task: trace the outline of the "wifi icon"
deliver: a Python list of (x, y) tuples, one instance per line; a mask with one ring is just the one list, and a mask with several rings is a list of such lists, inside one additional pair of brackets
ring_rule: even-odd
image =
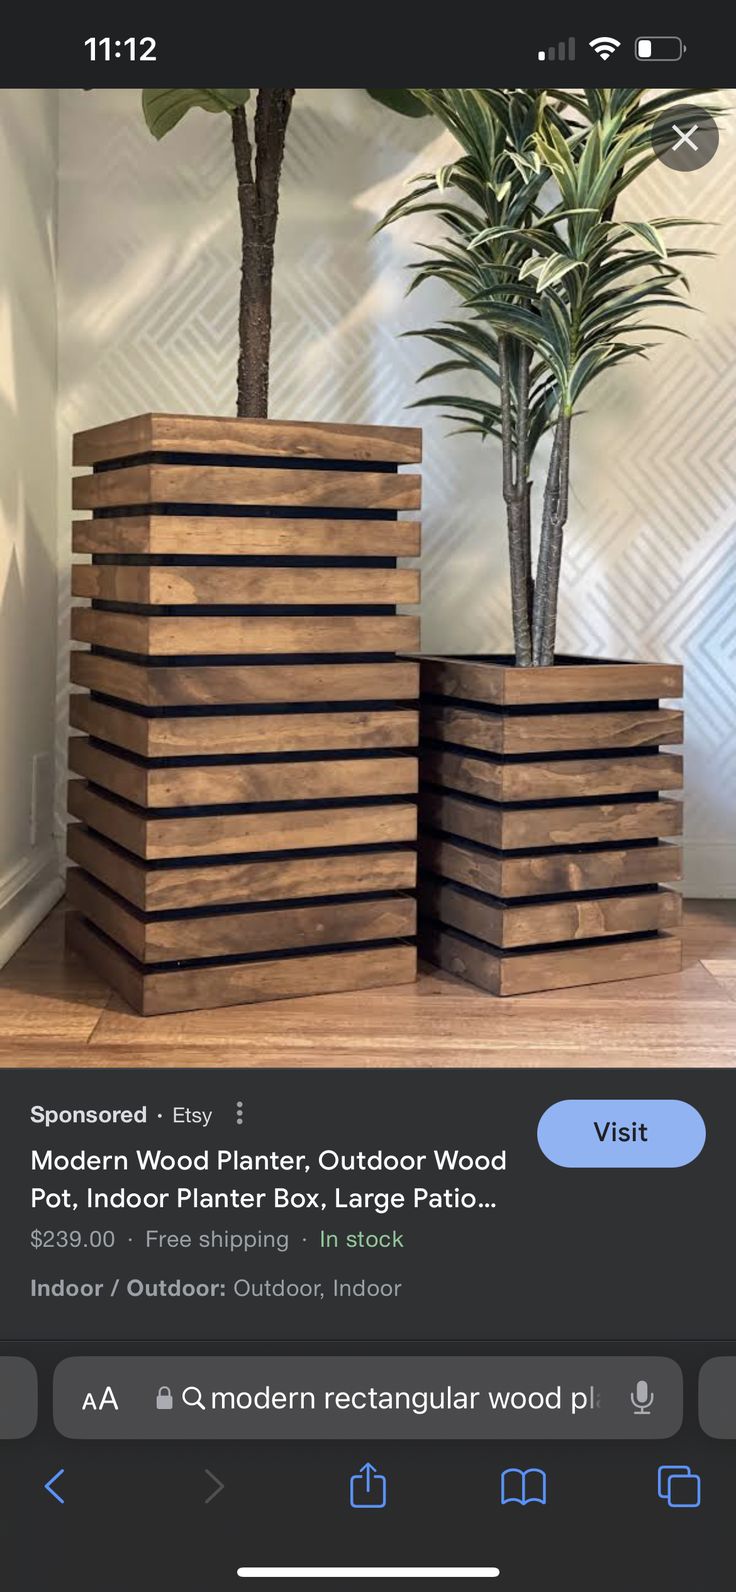
[(589, 42), (590, 46), (603, 61), (607, 61), (620, 46), (620, 42), (612, 37), (602, 36)]

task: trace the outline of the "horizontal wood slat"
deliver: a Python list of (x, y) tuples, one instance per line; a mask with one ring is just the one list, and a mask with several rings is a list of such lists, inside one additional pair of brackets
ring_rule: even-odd
[(403, 754), (352, 759), (309, 760), (296, 762), (154, 767), (122, 755), (106, 751), (84, 737), (71, 737), (69, 744), (69, 767), (75, 773), (141, 807), (224, 806), (245, 803), (304, 801), (414, 794), (418, 783), (417, 759)]
[(480, 942), (467, 940), (433, 923), (425, 923), (420, 939), (420, 953), (450, 973), (496, 995), (505, 996), (521, 995), (537, 991), (679, 972), (682, 965), (682, 948), (679, 936), (668, 934), (645, 939), (631, 939), (609, 944), (605, 940), (593, 945), (526, 951), (503, 955)]
[(469, 842), (454, 841), (425, 831), (420, 837), (420, 860), (424, 869), (431, 873), (505, 899), (673, 882), (682, 878), (682, 851), (680, 847), (666, 843), (620, 849), (589, 851), (554, 851), (523, 857), (515, 857), (488, 850)]
[(161, 451), (189, 453), (232, 454), (247, 456), (281, 456), (408, 464), (422, 461), (422, 434), (420, 428), (338, 424), (330, 423), (148, 413), (76, 433), (74, 440), (73, 464), (82, 467), (137, 454)]
[(682, 759), (679, 755), (664, 753), (641, 756), (586, 758), (544, 762), (492, 762), (467, 754), (439, 750), (429, 747), (423, 758), (423, 776), (433, 784), (497, 802), (554, 800), (564, 798), (589, 798), (682, 787)]
[(556, 663), (553, 667), (522, 668), (474, 659), (424, 657), (422, 661), (422, 693), (428, 695), (439, 695), (496, 706), (561, 704), (640, 699), (677, 698), (682, 697), (683, 671), (681, 666), (669, 664), (605, 662)]
[(682, 741), (684, 720), (680, 710), (644, 708), (619, 711), (536, 714), (529, 716), (495, 713), (427, 703), (422, 708), (422, 733), (427, 738), (495, 754), (515, 754), (642, 747), (663, 744), (675, 744)]
[(418, 693), (418, 665), (410, 661), (354, 663), (215, 665), (197, 664), (172, 666), (139, 664), (77, 650), (70, 657), (70, 677), (74, 684), (151, 709), (174, 707), (231, 706), (267, 706), (303, 703), (412, 700)]
[(137, 856), (150, 859), (200, 857), (309, 849), (326, 850), (346, 846), (383, 845), (416, 841), (416, 805), (400, 802), (352, 807), (299, 810), (290, 807), (281, 812), (219, 814), (191, 817), (151, 817), (116, 797), (97, 792), (81, 780), (71, 780), (68, 790), (68, 812)]
[(295, 860), (252, 860), (171, 867), (142, 862), (77, 823), (69, 825), (67, 847), (68, 857), (143, 912), (183, 910), (206, 906), (219, 906), (380, 891), (411, 891), (416, 885), (416, 855), (411, 847), (299, 857)]
[(129, 604), (190, 606), (279, 605), (376, 605), (415, 604), (419, 598), (419, 573), (408, 569), (267, 569), (215, 567), (198, 568), (77, 565), (72, 570), (72, 595)]
[(471, 893), (457, 885), (425, 877), (420, 892), (421, 908), (432, 918), (500, 948), (535, 946), (675, 929), (681, 921), (681, 897), (669, 890), (647, 890), (625, 895), (599, 896), (574, 895), (544, 903), (499, 903), (477, 892)]
[(156, 463), (122, 468), (74, 478), (72, 485), (73, 509), (101, 509), (148, 504), (171, 504), (300, 507), (402, 511), (419, 509), (421, 502), (421, 476), (380, 471), (287, 469), (217, 465), (177, 465)]
[(113, 984), (139, 1013), (149, 1016), (172, 1012), (407, 983), (416, 978), (416, 949), (396, 942), (385, 947), (344, 950), (336, 953), (309, 954), (236, 964), (214, 965), (179, 971), (145, 972), (76, 913), (68, 914), (67, 940), (70, 948), (83, 956), (106, 982)]
[(411, 938), (416, 929), (416, 904), (412, 898), (404, 896), (291, 907), (241, 910), (164, 919), (142, 917), (108, 888), (101, 885), (78, 868), (72, 868), (67, 877), (67, 892), (69, 903), (140, 962), (158, 962), (255, 954), (320, 946), (331, 947), (367, 940)]
[(414, 647), (419, 637), (419, 620), (411, 616), (329, 617), (291, 616), (273, 617), (197, 616), (157, 617), (75, 608), (71, 616), (71, 635), (76, 640), (142, 656), (229, 655), (388, 652)]
[(420, 551), (420, 525), (417, 521), (348, 519), (285, 518), (226, 515), (167, 514), (89, 519), (73, 521), (73, 551), (79, 554), (169, 556), (270, 557), (274, 556), (335, 557), (417, 557)]
[(70, 698), (70, 726), (146, 758), (207, 755), (253, 754), (361, 749), (413, 748), (417, 743), (418, 712), (408, 709), (398, 709), (301, 713), (218, 714), (179, 717), (171, 716), (150, 717), (118, 708), (77, 691)]
[(422, 821), (444, 831), (501, 850), (520, 850), (543, 846), (563, 847), (673, 836), (682, 833), (682, 807), (680, 802), (668, 799), (642, 802), (594, 803), (577, 806), (521, 809), (508, 809), (440, 792), (422, 790), (420, 797)]

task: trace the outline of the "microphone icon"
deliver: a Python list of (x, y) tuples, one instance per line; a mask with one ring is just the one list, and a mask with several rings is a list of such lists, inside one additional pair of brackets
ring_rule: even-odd
[(651, 1411), (654, 1400), (654, 1394), (650, 1389), (646, 1380), (640, 1379), (631, 1395), (631, 1401), (634, 1408), (634, 1413), (638, 1415), (648, 1415)]

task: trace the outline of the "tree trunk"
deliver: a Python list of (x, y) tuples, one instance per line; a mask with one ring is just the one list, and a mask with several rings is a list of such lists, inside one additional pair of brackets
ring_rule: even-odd
[(239, 313), (239, 352), (237, 382), (237, 414), (241, 417), (265, 417), (268, 412), (268, 400), (274, 243), (278, 216), (279, 187), (286, 131), (294, 89), (259, 89), (255, 117), (255, 166), (245, 106), (237, 107), (232, 116), (232, 132), (237, 178), (242, 240), (242, 260)]
[(503, 492), (506, 504), (514, 645), (517, 667), (529, 667), (532, 663), (532, 648), (529, 603), (529, 584), (530, 576), (529, 491), (526, 479), (526, 394), (528, 386), (528, 366), (524, 359), (526, 350), (520, 351), (520, 373), (517, 397), (516, 432), (516, 462), (514, 458), (514, 441), (511, 393), (512, 383), (507, 336), (500, 336), (498, 342), (502, 429)]
[(545, 490), (533, 618), (533, 662), (535, 666), (551, 666), (554, 662), (554, 653), (560, 572), (563, 538), (568, 508), (570, 438), (570, 415), (562, 412), (557, 421)]

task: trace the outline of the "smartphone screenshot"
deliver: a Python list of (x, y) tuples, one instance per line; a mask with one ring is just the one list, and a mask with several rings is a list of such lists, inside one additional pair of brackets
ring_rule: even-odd
[(1, 65), (0, 134), (0, 1561), (3, 1592), (224, 1592), (243, 1583), (498, 1583), (501, 1592), (732, 1592), (736, 1495), (736, 795), (736, 315), (736, 88), (687, 87), (729, 79), (728, 53), (698, 16), (678, 14), (659, 35), (611, 19), (504, 22), (404, 43), (399, 17), (371, 20), (359, 75), (489, 76), (490, 88), (163, 88), (178, 75), (229, 75), (241, 59), (262, 82), (351, 82), (358, 62), (304, 22), (254, 30), (237, 17), (138, 31), (110, 14), (42, 31), (21, 19)]

